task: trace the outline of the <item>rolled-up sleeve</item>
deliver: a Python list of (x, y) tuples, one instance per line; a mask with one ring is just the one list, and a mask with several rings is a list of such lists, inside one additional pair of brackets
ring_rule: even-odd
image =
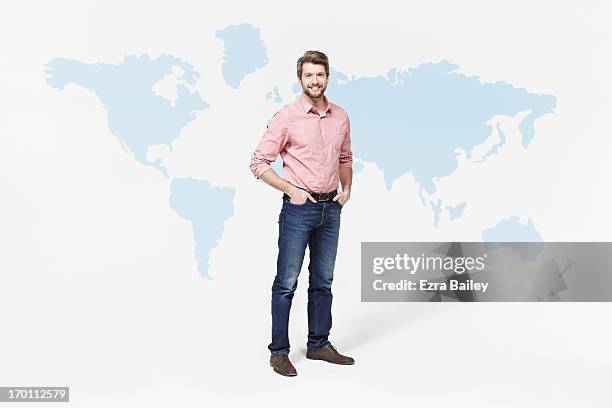
[(347, 117), (347, 131), (342, 144), (340, 153), (339, 162), (339, 167), (352, 167), (353, 162), (352, 155), (351, 147), (350, 128), (350, 122)]
[(268, 170), (271, 168), (270, 164), (275, 161), (278, 155), (286, 145), (289, 114), (288, 110), (285, 108), (277, 112), (273, 117), (267, 126), (267, 128), (252, 156), (250, 167), (252, 173), (258, 179)]

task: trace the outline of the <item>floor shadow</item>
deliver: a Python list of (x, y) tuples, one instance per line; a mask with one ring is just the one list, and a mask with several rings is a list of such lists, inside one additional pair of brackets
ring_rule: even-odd
[(342, 323), (344, 335), (334, 338), (336, 339), (331, 341), (338, 345), (340, 353), (343, 350), (351, 350), (356, 348), (392, 335), (395, 332), (401, 331), (426, 316), (429, 316), (441, 312), (440, 304), (424, 303), (362, 303), (356, 311), (358, 312), (350, 321)]

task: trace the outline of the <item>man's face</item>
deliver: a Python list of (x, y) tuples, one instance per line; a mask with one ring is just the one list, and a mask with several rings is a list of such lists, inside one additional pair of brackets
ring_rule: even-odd
[(326, 89), (328, 79), (326, 74), (324, 65), (320, 65), (307, 62), (302, 65), (302, 76), (300, 80), (304, 93), (311, 98), (318, 98), (322, 97)]

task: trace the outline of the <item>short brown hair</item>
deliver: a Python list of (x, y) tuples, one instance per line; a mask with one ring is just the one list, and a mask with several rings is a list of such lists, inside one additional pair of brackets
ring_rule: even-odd
[(302, 57), (297, 60), (297, 75), (299, 79), (301, 79), (302, 73), (302, 68), (304, 63), (310, 63), (320, 65), (324, 65), (327, 78), (329, 75), (329, 61), (327, 56), (323, 53), (319, 51), (314, 50), (310, 50), (305, 52)]

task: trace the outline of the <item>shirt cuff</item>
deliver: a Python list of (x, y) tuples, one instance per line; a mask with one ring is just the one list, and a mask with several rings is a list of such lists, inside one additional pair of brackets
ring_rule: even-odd
[(263, 174), (268, 170), (271, 169), (271, 166), (267, 164), (263, 163), (262, 163), (253, 169), (253, 173), (257, 179), (260, 179)]

